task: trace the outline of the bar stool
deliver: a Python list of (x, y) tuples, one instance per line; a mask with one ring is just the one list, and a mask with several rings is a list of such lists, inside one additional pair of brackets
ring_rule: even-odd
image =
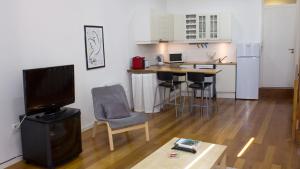
[[(216, 108), (216, 111), (218, 111), (218, 102), (217, 98), (213, 99), (212, 100), (214, 104), (213, 108)], [(207, 77), (212, 78), (214, 78), (215, 75), (207, 74), (205, 74), (205, 78)], [(213, 83), (212, 81), (207, 81), (205, 80), (205, 83), (212, 83), (211, 85), (212, 85), (211, 87), (210, 85), (210, 91), (212, 87), (213, 86)], [(209, 95), (211, 97), (215, 97), (213, 95)]]
[[(157, 86), (155, 92), (153, 108), (153, 113), (155, 108), (155, 107), (163, 105), (173, 105), (175, 106), (176, 116), (177, 118), (178, 116), (177, 106), (179, 106), (182, 104), (181, 97), (181, 84), (184, 82), (178, 81), (174, 81), (172, 72), (157, 72), (157, 79), (161, 81)], [(155, 106), (157, 94), (159, 87), (162, 87), (164, 91), (163, 92), (163, 101), (156, 105)], [(175, 98), (174, 99), (174, 103), (170, 103), (171, 97), (171, 92), (174, 91)], [(166, 104), (165, 94), (166, 96), (166, 89), (169, 89), (169, 96), (168, 101)], [(179, 89), (180, 102), (178, 105), (177, 100), (177, 95), (176, 90)]]
[[(192, 94), (190, 102), (190, 109), (191, 113), (193, 111), (193, 107), (200, 107), (201, 112), (203, 112), (203, 108), (206, 108), (207, 110), (207, 115), (209, 112), (209, 103), (211, 95), (211, 89), (212, 83), (210, 82), (205, 82), (205, 75), (200, 73), (188, 73), (187, 75), (188, 81), (194, 82), (188, 86), (192, 89)], [(194, 98), (198, 98), (196, 97), (196, 93), (199, 89), (201, 92), (201, 104), (195, 104), (194, 102)], [(204, 99), (205, 91), (209, 92), (207, 97), (205, 97), (205, 105), (204, 103)]]
[[(188, 86), (190, 85), (188, 85), (187, 74), (185, 73), (173, 73), (174, 78), (173, 78), (175, 82), (178, 82), (176, 83), (180, 82), (181, 84), (184, 83), (186, 84), (186, 88), (188, 97), (189, 98)], [(184, 110), (185, 101), (185, 97), (183, 97), (183, 102), (181, 106), (181, 112), (185, 111)], [(184, 80), (181, 80), (179, 79), (180, 77), (184, 77)]]

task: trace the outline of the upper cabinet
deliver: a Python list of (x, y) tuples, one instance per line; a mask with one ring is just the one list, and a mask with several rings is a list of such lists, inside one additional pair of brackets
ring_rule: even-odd
[(134, 20), (134, 31), (136, 44), (156, 44), (160, 42), (190, 43), (231, 42), (231, 15), (228, 13), (221, 13), (199, 14), (195, 14), (175, 15), (167, 14), (161, 11), (155, 10), (141, 10), (136, 13)]
[(141, 10), (136, 13), (134, 20), (134, 35), (136, 43), (137, 44), (156, 44), (162, 41), (166, 42), (171, 41), (173, 41), (174, 32), (173, 29), (173, 22), (174, 20), (173, 15), (167, 14), (163, 12), (156, 10)]
[(174, 16), (174, 42), (185, 43), (190, 43), (213, 42), (231, 42), (231, 19), (230, 14), (224, 13), (218, 13), (213, 14), (194, 14), (178, 15)]
[(178, 43), (182, 42), (183, 43), (185, 39), (185, 28), (186, 30), (185, 25), (185, 19), (184, 15), (174, 15), (174, 42), (180, 42)]

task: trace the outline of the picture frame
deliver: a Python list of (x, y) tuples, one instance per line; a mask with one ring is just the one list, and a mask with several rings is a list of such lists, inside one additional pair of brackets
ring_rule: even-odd
[(95, 69), (97, 68), (101, 68), (105, 67), (105, 58), (104, 41), (104, 37), (103, 26), (84, 25), (84, 33), (85, 45), (86, 65), (87, 70)]

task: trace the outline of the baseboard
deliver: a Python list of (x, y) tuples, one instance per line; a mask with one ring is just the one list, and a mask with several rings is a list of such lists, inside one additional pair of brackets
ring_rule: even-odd
[(262, 87), (258, 88), (261, 90), (293, 90), (293, 87)]
[(5, 168), (9, 167), (23, 160), (22, 157), (18, 157), (0, 166), (1, 169), (1, 167)]
[(235, 96), (235, 92), (217, 92), (217, 98), (233, 98), (234, 100)]
[(93, 128), (94, 123), (89, 123), (91, 124), (88, 124), (82, 127), (81, 131), (82, 133), (92, 128)]
[(260, 88), (259, 89), (259, 93), (260, 97), (288, 97), (292, 98), (293, 96), (293, 88), (283, 87), (262, 87)]

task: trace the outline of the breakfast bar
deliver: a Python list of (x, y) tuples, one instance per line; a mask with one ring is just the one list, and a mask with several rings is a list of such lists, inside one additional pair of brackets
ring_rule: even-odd
[(167, 65), (169, 66), (151, 66), (147, 68), (143, 69), (129, 69), (128, 72), (131, 73), (135, 73), (139, 74), (139, 73), (143, 74), (148, 73), (165, 72), (180, 73), (189, 73), (187, 72), (201, 73), (211, 75), (215, 75), (223, 70), (213, 69), (202, 69), (188, 68), (177, 66), (179, 67), (174, 67)]
[[(145, 112), (148, 113), (152, 113), (153, 101), (154, 97), (155, 88), (157, 84), (156, 75), (157, 72), (161, 72), (182, 73), (199, 73), (204, 74), (210, 77), (213, 77), (213, 99), (216, 99), (216, 74), (217, 74), (223, 70), (219, 69), (214, 69), (216, 68), (208, 69), (197, 69), (196, 70), (195, 65), (191, 67), (184, 67), (180, 65), (157, 65), (142, 69), (130, 69), (126, 72), (131, 73), (132, 87), (133, 95), (133, 99), (135, 111)], [(156, 112), (158, 111), (160, 110), (156, 110)]]

